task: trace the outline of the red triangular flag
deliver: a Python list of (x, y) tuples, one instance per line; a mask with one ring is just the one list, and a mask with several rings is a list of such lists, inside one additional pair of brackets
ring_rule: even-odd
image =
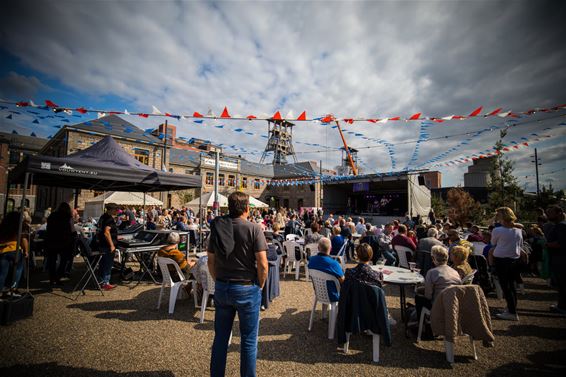
[(525, 142), (521, 144), (525, 145), (523, 146), (529, 146), (528, 142)]
[(417, 113), (413, 115), (408, 119), (411, 120), (418, 120), (420, 117), (421, 113)]
[(88, 113), (87, 112), (87, 110), (83, 107), (79, 107), (81, 108), (74, 109), (78, 112), (82, 114)]
[(456, 115), (452, 116), (452, 119), (456, 119), (458, 120), (465, 119), (465, 117), (460, 115)]
[(193, 115), (193, 117), (198, 118), (202, 118), (203, 116), (203, 115), (197, 112), (194, 112)]
[(221, 118), (230, 118), (231, 116), (229, 114), (227, 107), (225, 107), (221, 115)]
[(481, 106), (479, 107), (470, 114), (469, 117), (474, 117), (478, 115), (481, 111), (483, 107)]
[(25, 107), (29, 106), (29, 103), (27, 102), (17, 102), (16, 105), (18, 107)]
[(252, 115), (248, 115), (247, 118), (247, 119), (251, 120), (252, 119), (256, 119), (256, 116)]
[(149, 115), (148, 114), (140, 113), (137, 115), (144, 118), (148, 118)]
[(277, 120), (282, 120), (282, 119), (281, 115), (279, 111), (277, 111), (272, 117), (272, 119)]
[(299, 116), (297, 119), (299, 121), (305, 121), (306, 119), (306, 111), (303, 111)]
[(325, 117), (321, 119), (321, 122), (326, 123), (330, 123), (333, 119), (334, 118), (330, 115), (329, 115), (325, 116)]
[(498, 108), (493, 111), (487, 114), (486, 116), (492, 116), (498, 114), (502, 109), (503, 108)]
[(45, 102), (46, 106), (55, 108), (60, 106), (58, 106), (58, 105), (49, 100), (45, 100)]
[(375, 123), (379, 120), (377, 119), (367, 119), (368, 122)]

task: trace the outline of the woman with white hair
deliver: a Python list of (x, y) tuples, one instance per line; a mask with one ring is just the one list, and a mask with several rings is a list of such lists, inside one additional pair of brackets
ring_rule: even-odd
[(444, 289), (453, 285), (461, 285), (461, 279), (459, 273), (454, 269), (447, 265), (448, 259), (448, 251), (444, 246), (436, 245), (431, 248), (431, 257), (433, 262), (436, 267), (428, 271), (425, 278), (424, 294), (419, 294), (415, 295), (415, 301), (417, 313), (417, 318), (420, 318), (421, 311), (423, 307), (431, 309), (434, 300)]

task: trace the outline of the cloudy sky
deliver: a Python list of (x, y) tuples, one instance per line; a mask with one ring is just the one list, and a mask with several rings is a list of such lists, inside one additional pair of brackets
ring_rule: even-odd
[[(98, 1), (3, 1), (0, 6), (0, 98), (10, 100), (51, 100), (62, 106), (151, 112), (152, 104), (164, 112), (191, 114), (195, 112), (220, 114), (225, 105), (233, 115), (290, 113), (296, 117), (305, 109), (309, 118), (331, 113), (340, 118), (409, 116), (418, 111), (427, 116), (465, 115), (482, 105), (485, 112), (498, 108), (516, 111), (566, 104), (566, 48), (566, 4), (562, 2), (528, 1), (303, 2), (297, 1), (266, 2)], [(438, 161), (448, 161), (492, 148), (501, 127), (511, 126), (503, 142), (530, 142), (507, 156), (515, 162), (516, 174), (524, 188), (534, 190), (534, 166), (530, 157), (538, 147), (542, 183), (566, 189), (564, 162), (566, 155), (566, 111), (538, 114), (508, 122), (500, 117), (427, 125), (420, 122), (356, 123), (346, 126), (348, 143), (358, 149), (365, 172), (385, 172), (407, 168), (428, 168)], [(229, 151), (257, 161), (265, 144), (265, 122), (210, 121), (200, 124), (185, 119), (177, 123), (180, 136), (202, 138), (239, 148)], [(337, 130), (314, 121), (296, 125), (294, 136), (299, 159), (322, 160), (326, 167), (338, 165), (340, 140)], [(0, 129), (44, 136), (55, 134), (63, 118), (42, 118), (38, 125), (36, 115), (23, 112), (15, 115), (10, 107), (0, 110)], [(467, 164), (442, 167), (444, 186), (462, 184)], [(157, 126), (158, 119), (124, 118), (143, 128)], [(88, 119), (70, 116), (69, 123)]]

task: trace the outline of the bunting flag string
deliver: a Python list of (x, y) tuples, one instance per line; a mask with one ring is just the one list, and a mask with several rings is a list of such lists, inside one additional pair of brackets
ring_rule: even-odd
[(195, 111), (191, 114), (176, 114), (169, 112), (164, 113), (152, 105), (152, 113), (139, 112), (117, 111), (94, 109), (88, 109), (84, 106), (78, 107), (59, 106), (50, 100), (45, 100), (45, 106), (36, 105), (32, 100), (28, 101), (16, 101), (0, 100), (0, 103), (11, 104), (20, 107), (29, 107), (54, 111), (55, 112), (67, 112), (70, 116), (74, 110), (82, 114), (91, 113), (96, 113), (99, 118), (105, 115), (114, 114), (118, 114), (138, 116), (145, 118), (154, 117), (169, 117), (177, 119), (192, 119), (196, 118), (215, 119), (248, 120), (248, 121), (261, 120), (316, 121), (323, 123), (329, 123), (334, 120), (339, 120), (351, 124), (358, 122), (366, 122), (384, 124), (389, 122), (404, 121), (421, 121), (426, 120), (438, 123), (454, 120), (462, 120), (491, 117), (512, 118), (518, 118), (535, 114), (541, 112), (552, 112), (566, 109), (566, 104), (559, 105), (551, 107), (533, 107), (529, 110), (516, 112), (510, 111), (504, 111), (500, 108), (482, 113), (483, 107), (480, 106), (467, 115), (429, 116), (423, 116), (421, 111), (406, 117), (396, 116), (376, 118), (358, 117), (336, 118), (331, 114), (316, 118), (308, 118), (305, 110), (296, 118), (282, 118), (280, 111), (276, 111), (272, 116), (258, 116), (251, 114), (247, 116), (230, 115), (228, 108), (225, 106), (220, 116), (216, 116), (210, 111), (205, 115)]

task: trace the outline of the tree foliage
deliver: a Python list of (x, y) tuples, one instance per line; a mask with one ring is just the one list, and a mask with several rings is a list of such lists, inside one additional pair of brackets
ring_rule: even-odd
[(516, 211), (522, 206), (523, 192), (519, 186), (516, 178), (513, 174), (514, 168), (512, 162), (503, 155), (504, 146), (500, 138), (495, 145), (496, 156), (493, 160), (492, 169), (490, 173), (490, 181), (488, 187), (489, 192), (488, 203), (488, 207), (492, 210), (504, 206), (510, 207)]
[(480, 203), (473, 199), (469, 193), (460, 188), (452, 188), (447, 193), (447, 213), (452, 223), (465, 224), (466, 222), (479, 223), (482, 221), (483, 213), (484, 212)]

